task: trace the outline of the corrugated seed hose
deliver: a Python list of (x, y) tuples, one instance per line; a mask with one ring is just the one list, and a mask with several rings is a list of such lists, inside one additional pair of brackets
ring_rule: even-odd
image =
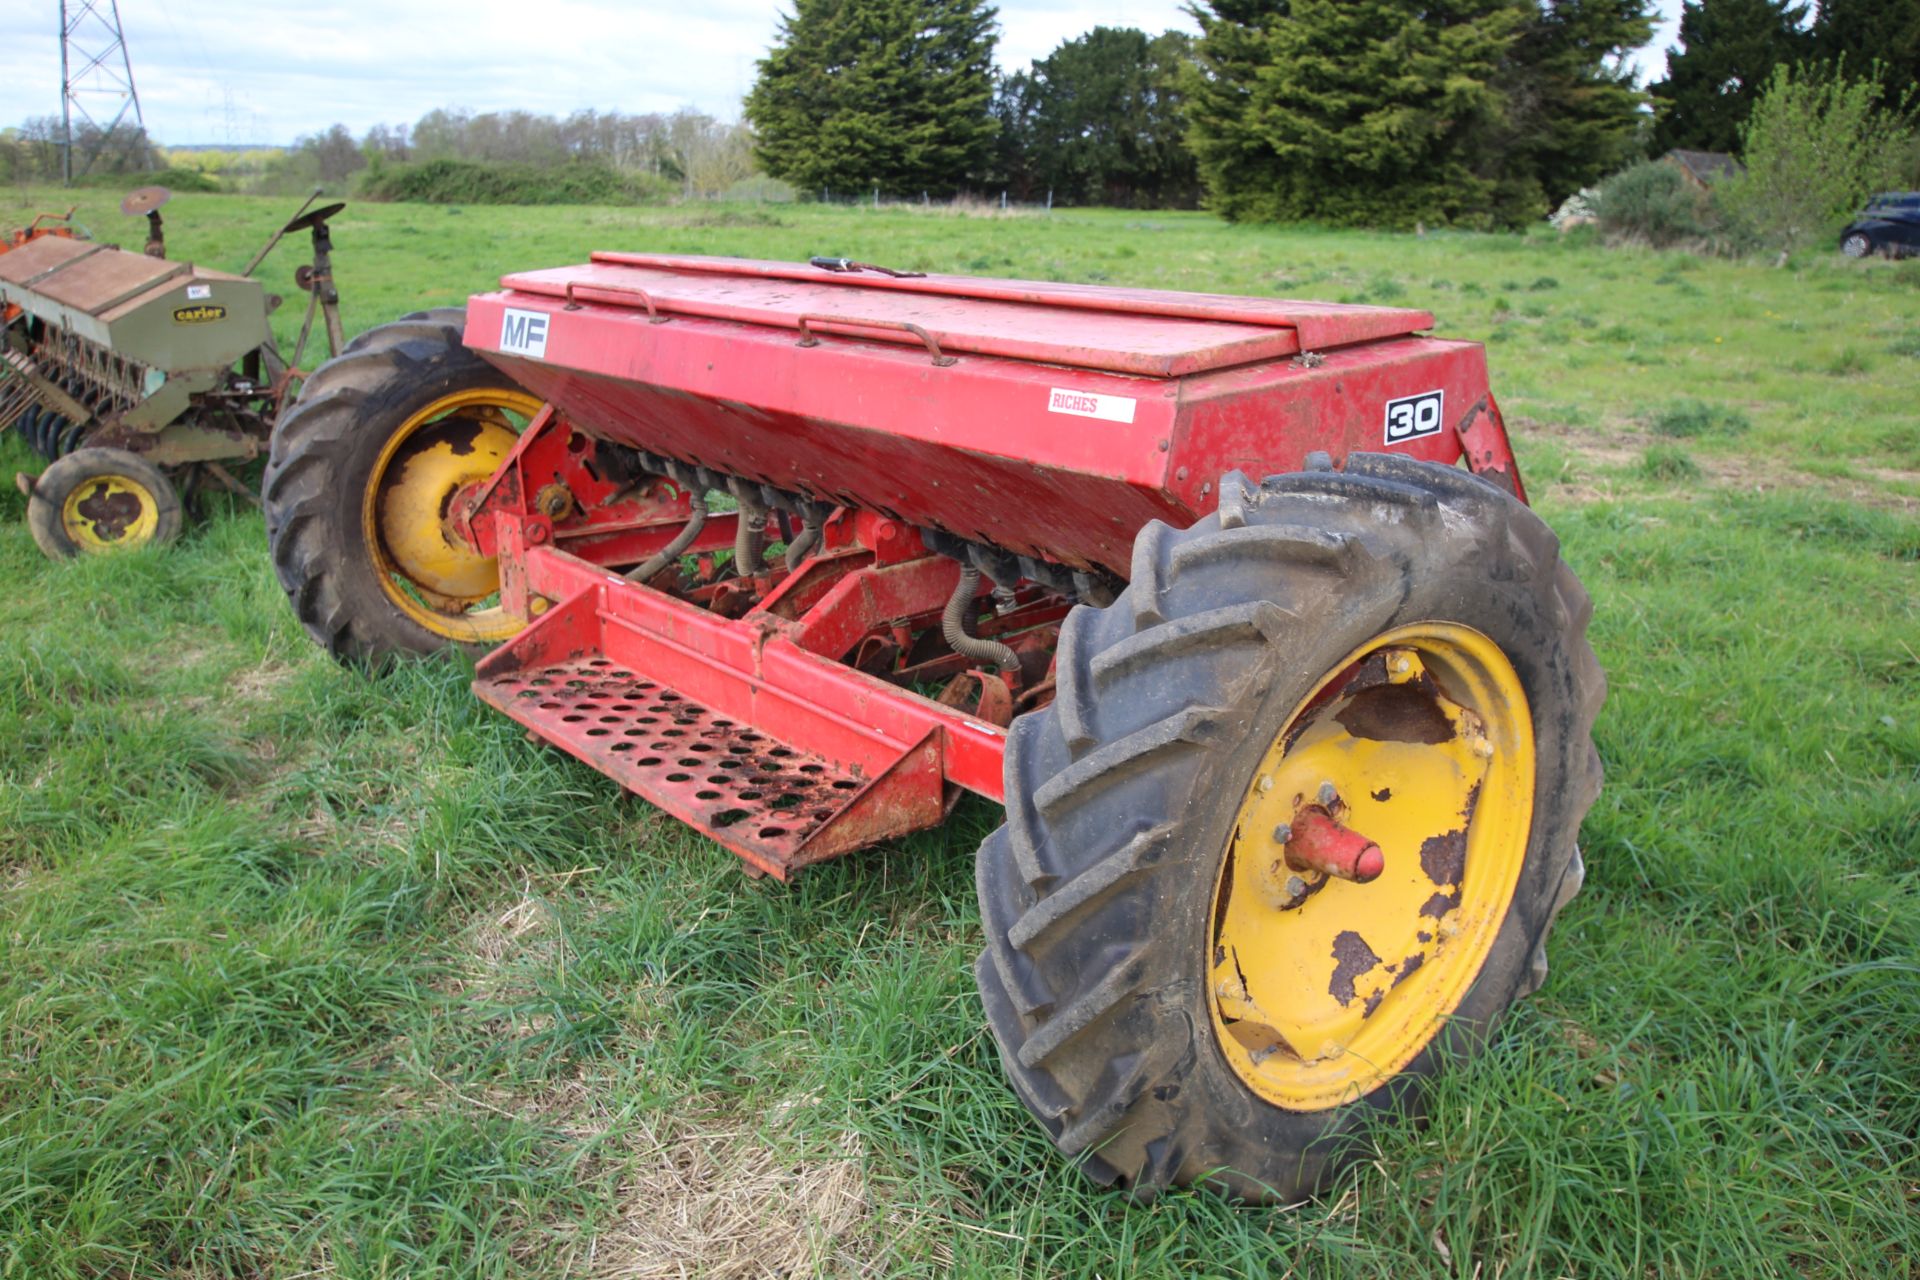
[(750, 578), (755, 577), (763, 566), (763, 537), (767, 521), (766, 509), (749, 506), (744, 500), (739, 504), (734, 553), (734, 571), (737, 577)]
[(794, 571), (819, 542), (821, 537), (822, 528), (809, 511), (801, 515), (802, 529), (798, 536), (789, 544), (785, 553), (785, 565), (789, 572)]
[(701, 533), (708, 516), (705, 493), (694, 493), (692, 499), (688, 521), (670, 543), (645, 562), (625, 575), (628, 580), (644, 583), (679, 558)]
[(1020, 665), (1019, 655), (1010, 647), (997, 641), (972, 636), (967, 629), (967, 619), (977, 592), (981, 575), (977, 566), (963, 565), (959, 582), (943, 613), (942, 634), (954, 651), (976, 662), (993, 664), (1003, 671), (1017, 670)]

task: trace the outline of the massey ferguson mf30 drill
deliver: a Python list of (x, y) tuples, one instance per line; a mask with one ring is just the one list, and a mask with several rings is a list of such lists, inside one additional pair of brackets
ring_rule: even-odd
[(1478, 345), (1423, 336), (1434, 318), (1415, 310), (884, 272), (835, 259), (798, 264), (608, 252), (581, 265), (507, 275), (498, 290), (365, 333), (314, 375), (274, 433), (265, 491), (273, 564), (314, 639), (346, 661), (462, 646), (480, 653), (477, 696), (774, 877), (941, 822), (963, 790), (1005, 805), (1005, 823), (978, 849), (979, 995), (1013, 1087), (1062, 1151), (1135, 1194), (1200, 1181), (1252, 1198), (1290, 1197), (1315, 1186), (1384, 1110), (1418, 1104), (1423, 1081), (1544, 979), (1547, 929), (1583, 878), (1575, 836), (1602, 778), (1590, 734), (1605, 682), (1585, 638), (1589, 600), (1526, 499)]

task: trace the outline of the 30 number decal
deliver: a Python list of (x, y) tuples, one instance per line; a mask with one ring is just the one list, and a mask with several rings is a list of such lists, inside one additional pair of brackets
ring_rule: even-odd
[(1390, 401), (1386, 404), (1384, 441), (1390, 446), (1441, 433), (1444, 416), (1444, 390), (1436, 390)]

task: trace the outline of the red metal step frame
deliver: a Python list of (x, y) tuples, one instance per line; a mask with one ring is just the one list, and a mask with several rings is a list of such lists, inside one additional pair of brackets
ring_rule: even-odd
[[(730, 619), (626, 579), (548, 544), (542, 516), (492, 515), (503, 568), (534, 622), (481, 663), (473, 687), (479, 698), (739, 854), (755, 868), (783, 879), (800, 866), (941, 822), (958, 786), (998, 801), (1006, 730), (844, 664), (840, 659), (857, 640), (895, 621), (937, 615), (958, 582), (958, 563), (926, 553), (909, 529), (867, 512), (839, 517), (827, 548), (804, 573), (790, 575), (744, 618)], [(795, 612), (787, 601), (801, 593), (812, 601)]]

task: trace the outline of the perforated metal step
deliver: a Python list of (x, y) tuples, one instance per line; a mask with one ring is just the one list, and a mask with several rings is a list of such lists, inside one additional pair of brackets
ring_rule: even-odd
[(666, 811), (722, 841), (762, 869), (781, 876), (802, 861), (807, 843), (866, 790), (870, 781), (714, 712), (601, 656), (482, 677), (473, 687), (480, 698)]

